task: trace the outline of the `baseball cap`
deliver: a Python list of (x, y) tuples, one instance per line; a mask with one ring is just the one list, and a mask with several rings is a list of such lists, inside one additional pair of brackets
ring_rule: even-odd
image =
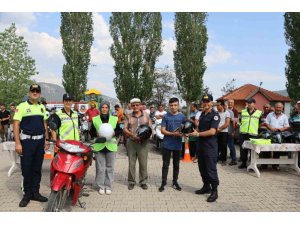
[(141, 103), (141, 100), (138, 98), (134, 98), (130, 100), (130, 103)]
[(73, 96), (67, 93), (66, 92), (63, 96), (63, 101), (68, 100), (74, 100)]
[(251, 98), (246, 101), (246, 102), (250, 104), (252, 103), (256, 103), (256, 100), (253, 98)]
[(29, 89), (29, 91), (38, 90), (40, 92), (41, 92), (41, 88), (40, 85), (36, 84), (32, 84)]
[(209, 100), (207, 101), (213, 101), (213, 96), (209, 94), (205, 94), (204, 96), (203, 94), (202, 101), (207, 100), (205, 101)]

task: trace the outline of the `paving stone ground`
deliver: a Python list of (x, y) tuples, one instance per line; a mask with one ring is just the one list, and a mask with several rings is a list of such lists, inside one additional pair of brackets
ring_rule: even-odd
[[(193, 194), (195, 190), (200, 188), (202, 184), (197, 164), (180, 162), (179, 184), (183, 187), (181, 192), (175, 190), (171, 188), (172, 170), (172, 164), (170, 165), (168, 185), (166, 189), (163, 193), (158, 192), (158, 188), (161, 182), (161, 173), (162, 161), (160, 153), (149, 144), (150, 149), (149, 154), (148, 169), (149, 177), (148, 184), (150, 188), (146, 191), (137, 186), (130, 192), (127, 188), (127, 178), (128, 160), (125, 149), (121, 147), (118, 152), (115, 167), (115, 178), (112, 195), (99, 195), (93, 184), (95, 175), (95, 163), (90, 167), (87, 176), (87, 184), (85, 187), (85, 193), (89, 193), (89, 197), (81, 197), (81, 201), (85, 203), (86, 209), (81, 208), (77, 205), (74, 207), (68, 206), (65, 211), (82, 212), (153, 212), (205, 212), (209, 211), (216, 212), (300, 212), (300, 177), (292, 170), (284, 166), (281, 167), (280, 171), (274, 171), (271, 169), (261, 171), (261, 178), (254, 177), (254, 173), (249, 173), (234, 166), (222, 166), (218, 164), (218, 172), (220, 181), (219, 192), (219, 197), (217, 201), (213, 203), (207, 203), (206, 199), (208, 195), (201, 196)], [(2, 145), (0, 151), (0, 212), (21, 211), (36, 212), (43, 211), (47, 204), (31, 201), (26, 208), (19, 208), (18, 205), (22, 195), (20, 188), (21, 180), (21, 174), (20, 170), (16, 171), (11, 177), (7, 177), (7, 173), (10, 167), (8, 152), (2, 150)], [(49, 181), (49, 174), (50, 160), (45, 160), (43, 165), (41, 187), (40, 191), (44, 196), (49, 196), (50, 192)]]

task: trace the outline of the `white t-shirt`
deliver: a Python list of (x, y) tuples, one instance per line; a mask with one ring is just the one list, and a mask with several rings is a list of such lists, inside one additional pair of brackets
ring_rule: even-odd
[(195, 120), (199, 120), (199, 119), (201, 115), (202, 111), (198, 111), (195, 116)]
[(289, 127), (288, 117), (285, 114), (281, 113), (281, 114), (277, 119), (276, 116), (275, 112), (272, 112), (268, 114), (266, 118), (266, 124), (267, 124), (274, 128), (280, 128)]
[[(220, 127), (224, 125), (226, 120), (226, 118), (230, 118), (230, 114), (227, 110), (223, 112), (218, 112), (220, 117), (220, 122), (218, 127)], [(228, 127), (224, 129), (220, 132), (228, 132)]]
[(157, 110), (155, 113), (155, 117), (158, 116), (163, 116), (168, 113), (165, 111), (160, 112), (160, 111)]

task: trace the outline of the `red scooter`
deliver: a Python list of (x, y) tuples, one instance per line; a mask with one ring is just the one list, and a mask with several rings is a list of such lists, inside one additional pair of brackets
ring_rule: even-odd
[(92, 152), (89, 146), (85, 146), (82, 142), (71, 140), (59, 141), (59, 139), (56, 143), (57, 148), (59, 149), (51, 163), (50, 179), (51, 185), (51, 193), (48, 202), (48, 204), (45, 210), (47, 212), (58, 212), (65, 207), (66, 200), (69, 195), (73, 195), (72, 200), (72, 206), (74, 206), (78, 201), (81, 207), (83, 207), (78, 199), (84, 185), (84, 179), (88, 168), (92, 162)]

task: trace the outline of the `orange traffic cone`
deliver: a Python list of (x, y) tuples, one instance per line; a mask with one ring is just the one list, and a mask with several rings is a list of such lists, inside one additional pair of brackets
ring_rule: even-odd
[(52, 160), (53, 158), (53, 156), (51, 152), (50, 151), (45, 151), (44, 158), (45, 159), (47, 159)]
[(186, 139), (185, 142), (185, 152), (184, 157), (182, 161), (185, 162), (192, 162), (190, 155), (189, 149), (189, 145), (187, 140), (189, 139)]

